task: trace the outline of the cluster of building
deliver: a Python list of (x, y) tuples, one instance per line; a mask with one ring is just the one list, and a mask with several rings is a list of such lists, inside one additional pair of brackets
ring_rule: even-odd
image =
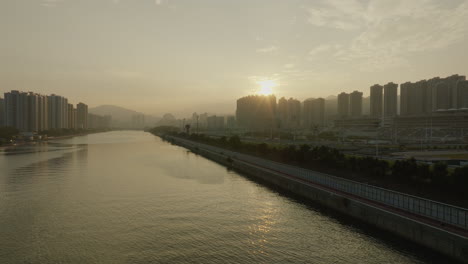
[(288, 99), (282, 98), (277, 101), (275, 95), (250, 95), (237, 100), (236, 119), (237, 127), (254, 130), (275, 129), (305, 129), (309, 130), (326, 126), (338, 128), (360, 128), (365, 129), (383, 127), (418, 128), (430, 125), (435, 128), (449, 129), (456, 128), (468, 128), (468, 82), (465, 76), (454, 75), (444, 78), (435, 77), (429, 80), (422, 80), (414, 83), (408, 82), (399, 85), (392, 82), (382, 85), (376, 84), (370, 87), (370, 95), (368, 109), (363, 109), (363, 92), (355, 91), (351, 93), (341, 93), (337, 96), (336, 113), (326, 115), (332, 117), (331, 121), (325, 118), (326, 100), (322, 98), (314, 99), (308, 99), (302, 102), (292, 98)]
[(60, 129), (78, 129), (101, 128), (110, 126), (110, 116), (102, 117), (88, 113), (88, 106), (83, 103), (79, 103), (75, 106), (69, 102), (67, 98), (55, 94), (49, 95), (44, 95), (32, 92), (24, 92), (13, 90), (4, 94), (4, 99), (0, 98), (0, 126), (14, 127), (23, 132), (35, 132)]
[(206, 113), (201, 114), (193, 113), (191, 119), (183, 120), (183, 124), (190, 124), (192, 131), (199, 130), (214, 130), (235, 129), (235, 117), (231, 115), (226, 116), (222, 115), (210, 115)]
[(236, 119), (238, 127), (255, 130), (272, 129), (298, 129), (302, 128), (311, 129), (318, 127), (324, 126), (325, 103), (325, 99), (321, 98), (313, 99), (308, 99), (303, 102), (293, 98), (287, 99), (283, 97), (277, 101), (274, 95), (252, 95), (241, 98), (237, 100)]
[(427, 80), (422, 80), (414, 83), (408, 82), (404, 83), (399, 86), (393, 82), (382, 86), (377, 84), (370, 87), (370, 107), (369, 116), (363, 116), (359, 109), (362, 108), (362, 93), (354, 92), (350, 94), (342, 93), (338, 96), (338, 116), (335, 122), (335, 126), (347, 128), (352, 127), (356, 128), (360, 127), (365, 128), (369, 128), (382, 126), (387, 127), (410, 128), (421, 128), (428, 127), (450, 129), (468, 127), (468, 82), (465, 76), (455, 75), (444, 78), (437, 77)]

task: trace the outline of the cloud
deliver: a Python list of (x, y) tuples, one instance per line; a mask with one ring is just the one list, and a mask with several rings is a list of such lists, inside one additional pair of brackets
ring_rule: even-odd
[(41, 0), (41, 6), (48, 7), (53, 7), (57, 6), (58, 3), (63, 2), (63, 0)]
[(309, 16), (307, 21), (311, 24), (316, 26), (323, 27), (327, 27), (339, 29), (344, 30), (351, 30), (358, 29), (362, 23), (362, 16), (358, 15), (363, 12), (363, 7), (358, 1), (354, 0), (330, 0), (323, 3), (322, 6), (310, 8), (307, 9)]
[[(315, 7), (306, 9), (309, 15), (308, 23), (315, 26), (333, 29), (346, 32), (347, 44), (335, 51), (333, 56), (339, 61), (353, 63), (362, 70), (372, 71), (396, 67), (407, 67), (411, 65), (407, 57), (418, 53), (446, 49), (452, 45), (466, 39), (468, 32), (468, 0), (462, 0), (457, 3), (434, 0), (371, 0), (367, 2), (331, 0), (322, 3)], [(323, 44), (310, 51), (309, 55), (315, 55), (332, 50), (329, 44)]]
[(315, 47), (311, 50), (308, 53), (310, 57), (312, 57), (325, 53), (332, 51), (334, 51), (342, 47), (342, 45), (338, 44), (322, 44), (320, 45)]
[(269, 47), (260, 48), (256, 50), (256, 52), (261, 53), (269, 53), (277, 51), (280, 48), (276, 46), (267, 46)]
[[(155, 3), (154, 4), (159, 6), (160, 5), (165, 4), (163, 3), (168, 1), (166, 0), (151, 0)], [(120, 0), (113, 0), (111, 1), (115, 4), (118, 4), (122, 1)]]
[(141, 73), (141, 72), (129, 70), (121, 69), (106, 69), (108, 70), (104, 70), (104, 73), (112, 77), (112, 78), (127, 79), (141, 79), (145, 77), (145, 74)]

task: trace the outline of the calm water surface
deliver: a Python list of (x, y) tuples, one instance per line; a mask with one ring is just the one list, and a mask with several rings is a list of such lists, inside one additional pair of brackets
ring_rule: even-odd
[(206, 159), (169, 144), (147, 133), (131, 131), (119, 131), (91, 135), (41, 144), (0, 149), (0, 263), (294, 263), (442, 263), (440, 259), (425, 255), (423, 250), (405, 246), (403, 241), (389, 242), (378, 234), (355, 227), (349, 221), (330, 216), (311, 206), (280, 194)]

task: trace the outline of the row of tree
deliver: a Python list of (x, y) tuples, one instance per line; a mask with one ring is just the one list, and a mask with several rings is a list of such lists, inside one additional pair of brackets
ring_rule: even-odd
[(16, 136), (19, 134), (19, 130), (13, 127), (0, 127), (0, 145), (5, 144), (9, 142)]
[(366, 182), (399, 191), (465, 206), (468, 206), (468, 166), (461, 167), (453, 169), (449, 169), (446, 163), (439, 162), (432, 165), (419, 162), (413, 159), (390, 161), (369, 157), (365, 157), (343, 154), (339, 150), (325, 146), (312, 147), (306, 144), (299, 146), (294, 145), (284, 146), (276, 146), (263, 143), (250, 143), (244, 142), (237, 136), (215, 138), (199, 134), (171, 133), (174, 135), (195, 141), (216, 146), (289, 164), (332, 174), (338, 176)]

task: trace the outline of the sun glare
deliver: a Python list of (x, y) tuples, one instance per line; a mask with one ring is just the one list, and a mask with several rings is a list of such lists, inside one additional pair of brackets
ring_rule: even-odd
[(272, 80), (266, 80), (262, 81), (259, 81), (258, 83), (260, 87), (258, 94), (263, 95), (271, 95), (273, 92), (273, 88), (277, 86), (277, 84)]

